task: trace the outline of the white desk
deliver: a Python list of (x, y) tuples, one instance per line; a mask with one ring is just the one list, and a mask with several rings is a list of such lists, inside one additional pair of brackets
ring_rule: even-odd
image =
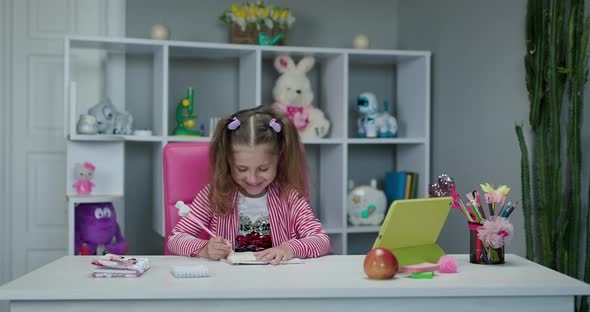
[[(352, 311), (357, 312), (380, 311), (464, 311), (519, 311), (573, 311), (574, 295), (590, 295), (590, 285), (581, 282), (514, 255), (507, 255), (505, 265), (470, 265), (466, 256), (458, 256), (460, 272), (455, 274), (440, 274), (429, 280), (412, 279), (399, 275), (393, 280), (378, 281), (366, 279), (363, 269), (364, 256), (331, 256), (307, 260), (305, 264), (274, 266), (231, 266), (225, 263), (196, 259), (157, 256), (149, 257), (152, 261), (152, 268), (140, 278), (100, 279), (88, 277), (92, 267), (89, 257), (65, 257), (0, 287), (0, 300), (11, 300), (11, 311), (167, 311), (171, 312), (190, 311), (270, 311), (274, 312), (331, 311)], [(207, 264), (211, 276), (207, 278), (175, 279), (170, 273), (170, 265), (194, 264), (198, 262)]]

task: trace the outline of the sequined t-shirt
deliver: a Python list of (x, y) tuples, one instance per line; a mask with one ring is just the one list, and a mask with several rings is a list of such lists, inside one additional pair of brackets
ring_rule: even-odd
[(248, 197), (238, 192), (238, 201), (237, 206), (239, 214), (239, 227), (236, 239), (235, 251), (260, 251), (264, 249), (272, 247), (272, 242), (270, 230), (268, 206), (267, 205), (267, 194), (257, 198)]

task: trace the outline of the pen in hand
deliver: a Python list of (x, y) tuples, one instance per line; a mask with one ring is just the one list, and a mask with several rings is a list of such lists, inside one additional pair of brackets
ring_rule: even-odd
[[(217, 237), (217, 235), (215, 234), (197, 218), (194, 218), (193, 221), (194, 221), (205, 231), (212, 237)], [(179, 212), (182, 211), (186, 211), (186, 212), (190, 211), (190, 207), (189, 207), (182, 201), (177, 201), (175, 205), (179, 210)], [(230, 242), (229, 241), (224, 239), (225, 242), (228, 247), (230, 247), (230, 252), (233, 253), (233, 249)]]

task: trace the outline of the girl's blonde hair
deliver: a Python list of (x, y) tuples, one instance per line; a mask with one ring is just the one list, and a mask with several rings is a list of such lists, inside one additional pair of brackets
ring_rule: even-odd
[[(216, 128), (211, 141), (209, 158), (212, 170), (212, 180), (210, 196), (213, 211), (223, 215), (228, 214), (233, 208), (233, 196), (237, 190), (237, 186), (231, 177), (230, 163), (233, 152), (232, 146), (243, 145), (255, 146), (267, 143), (279, 157), (275, 181), (285, 190), (294, 189), (302, 196), (307, 196), (306, 179), (306, 166), (305, 157), (299, 142), (299, 135), (292, 121), (282, 113), (269, 106), (260, 106), (252, 109), (243, 110), (227, 118), (220, 120)], [(239, 121), (239, 125), (235, 130), (231, 130), (227, 127), (235, 118)], [(280, 125), (281, 130), (277, 132), (270, 125), (272, 118)]]

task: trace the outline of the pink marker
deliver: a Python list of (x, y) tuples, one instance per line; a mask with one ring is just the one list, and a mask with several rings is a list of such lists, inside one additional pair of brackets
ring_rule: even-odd
[[(212, 237), (216, 237), (217, 235), (215, 234), (197, 218), (192, 219), (192, 221), (194, 221), (205, 231)], [(177, 201), (175, 205), (179, 210), (184, 211), (190, 211), (190, 207), (188, 207), (185, 203), (181, 201)], [(231, 243), (227, 241), (226, 240), (227, 245), (231, 248)]]

